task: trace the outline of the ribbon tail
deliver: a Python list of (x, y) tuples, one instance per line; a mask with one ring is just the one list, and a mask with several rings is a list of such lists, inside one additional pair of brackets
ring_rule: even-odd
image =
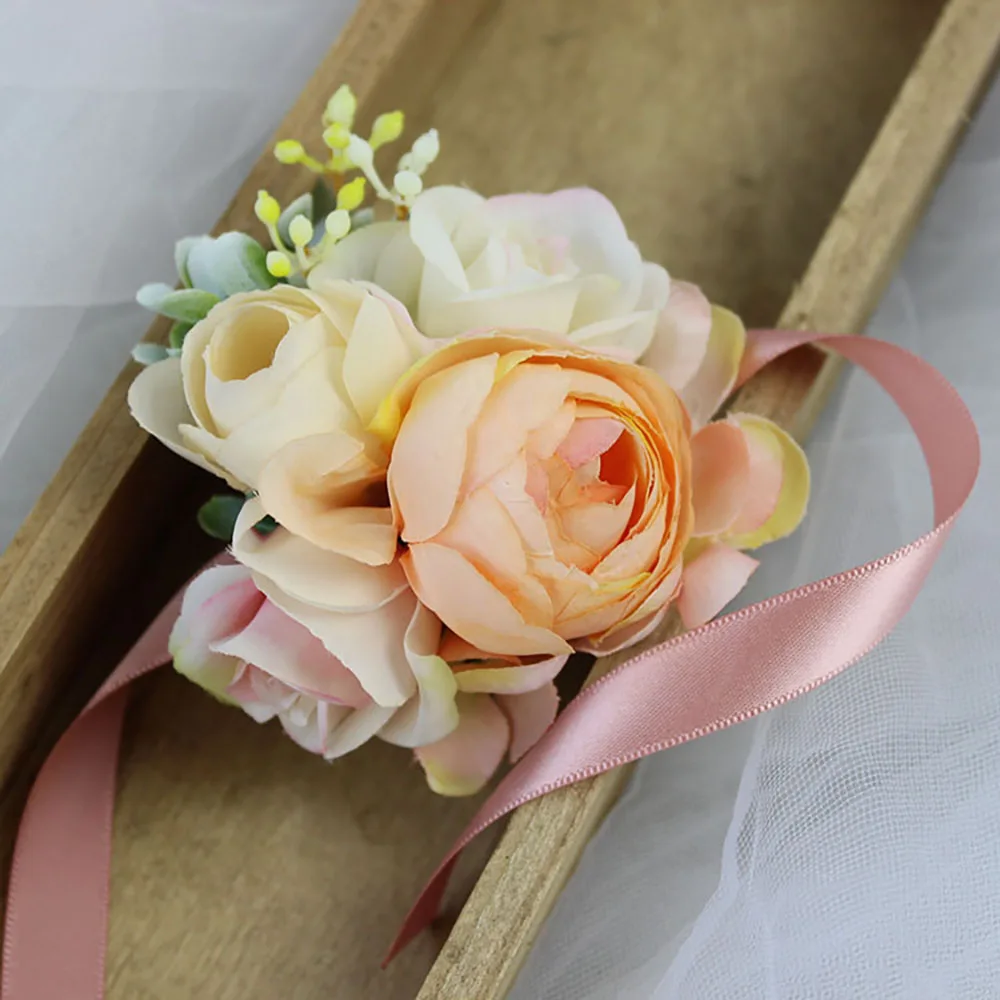
[(179, 593), (162, 611), (56, 744), (36, 778), (20, 822), (8, 889), (0, 996), (5, 1000), (101, 1000), (104, 996), (113, 816), (119, 751), (130, 682), (170, 661), (167, 642), (182, 601)]

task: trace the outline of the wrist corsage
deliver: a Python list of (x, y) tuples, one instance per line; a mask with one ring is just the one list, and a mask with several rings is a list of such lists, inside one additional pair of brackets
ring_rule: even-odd
[(245, 232), (184, 239), (176, 247), (180, 286), (149, 285), (138, 301), (174, 320), (167, 345), (141, 344), (135, 358), (145, 364), (128, 398), (137, 422), (171, 449), (225, 481), (233, 492), (211, 498), (199, 513), (203, 527), (229, 542), (231, 559), (207, 569), (189, 585), (170, 644), (176, 670), (261, 723), (275, 718), (301, 747), (332, 760), (374, 737), (414, 750), (434, 791), (453, 796), (479, 791), (504, 759), (521, 757), (552, 724), (559, 707), (555, 680), (573, 653), (608, 654), (652, 636), (673, 608), (689, 629), (714, 617), (737, 595), (758, 563), (747, 553), (796, 529), (806, 509), (810, 478), (804, 453), (784, 430), (763, 417), (735, 412), (712, 420), (735, 386), (746, 342), (740, 319), (640, 255), (612, 203), (592, 189), (485, 197), (464, 187), (423, 185), (439, 149), (436, 131), (423, 133), (400, 159), (390, 186), (376, 166), (404, 131), (401, 112), (379, 115), (367, 139), (354, 131), (354, 95), (342, 86), (324, 112), (322, 159), (291, 139), (276, 144), (276, 157), (314, 177), (313, 187), (284, 209), (264, 190), (255, 207), (272, 249)]

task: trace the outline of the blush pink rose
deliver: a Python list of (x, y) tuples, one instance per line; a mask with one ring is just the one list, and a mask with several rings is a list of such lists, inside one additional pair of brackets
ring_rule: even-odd
[(433, 790), (446, 795), (472, 794), (486, 782), (505, 755), (515, 760), (534, 744), (555, 718), (558, 701), (552, 679), (566, 660), (551, 658), (522, 666), (516, 661), (485, 661), (454, 637), (443, 636), (440, 622), (411, 596), (404, 600), (411, 614), (399, 645), (412, 673), (413, 693), (401, 705), (381, 705), (366, 692), (355, 675), (316, 634), (319, 616), (315, 608), (304, 616), (312, 629), (261, 591), (251, 572), (244, 565), (220, 565), (204, 571), (189, 585), (169, 645), (176, 669), (225, 703), (237, 706), (259, 723), (277, 719), (287, 734), (306, 750), (330, 759), (342, 756), (376, 736), (395, 745), (414, 748)]

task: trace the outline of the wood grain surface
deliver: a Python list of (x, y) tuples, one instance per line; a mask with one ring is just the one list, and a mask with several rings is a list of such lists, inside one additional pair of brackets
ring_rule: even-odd
[[(646, 255), (757, 323), (772, 322), (804, 272), (785, 322), (845, 330), (859, 328), (982, 79), (1000, 27), (1000, 0), (952, 0), (941, 26), (846, 200), (837, 208), (941, 10), (941, 0), (714, 0), (710, 11), (696, 0), (365, 0), (279, 131), (308, 137), (328, 94), (346, 78), (360, 95), (364, 116), (398, 104), (411, 113), (414, 130), (432, 122), (442, 131), (443, 153), (432, 180), (469, 183), (486, 192), (588, 183), (611, 195)], [(144, 681), (129, 718), (117, 811), (108, 973), (111, 1000), (403, 998), (416, 995), (445, 933), (428, 936), (383, 974), (377, 961), (421, 882), (476, 805), (433, 797), (403, 751), (376, 744), (329, 766), (302, 753), (272, 727), (259, 727), (169, 674)], [(124, 372), (0, 564), (0, 823), (7, 838), (29, 774), (58, 731), (166, 596), (208, 554), (189, 517), (211, 483), (156, 445), (146, 446), (124, 407), (132, 366)], [(446, 1000), (483, 1000), (504, 995), (547, 910), (620, 784), (618, 774), (552, 796), (515, 816), (420, 995)], [(747, 389), (744, 404), (788, 422), (817, 408), (806, 396), (826, 369), (818, 352), (804, 352)], [(250, 226), (254, 193), (263, 185), (285, 201), (303, 180), (264, 154), (216, 229)], [(449, 908), (453, 916), (491, 845), (486, 838), (467, 859)], [(833, 223), (807, 273), (807, 263), (831, 218)]]

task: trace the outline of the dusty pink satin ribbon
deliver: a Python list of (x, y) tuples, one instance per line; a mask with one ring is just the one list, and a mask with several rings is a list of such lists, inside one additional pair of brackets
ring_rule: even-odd
[[(867, 370), (895, 399), (919, 438), (931, 474), (936, 524), (927, 535), (879, 560), (752, 606), (641, 653), (577, 696), (533, 751), (498, 786), (440, 866), (409, 915), (389, 957), (432, 920), (459, 851), (488, 826), (527, 801), (584, 778), (747, 719), (814, 688), (856, 661), (887, 635), (910, 606), (974, 483), (979, 463), (978, 438), (970, 415), (950, 384), (933, 368), (900, 347), (865, 338), (760, 331), (752, 336), (744, 379), (776, 356), (805, 343), (823, 343)], [(168, 605), (56, 746), (37, 778), (21, 822), (8, 895), (2, 986), (2, 1000), (99, 1000), (103, 998), (113, 798), (127, 683), (167, 661), (166, 641), (179, 606), (179, 596)]]

